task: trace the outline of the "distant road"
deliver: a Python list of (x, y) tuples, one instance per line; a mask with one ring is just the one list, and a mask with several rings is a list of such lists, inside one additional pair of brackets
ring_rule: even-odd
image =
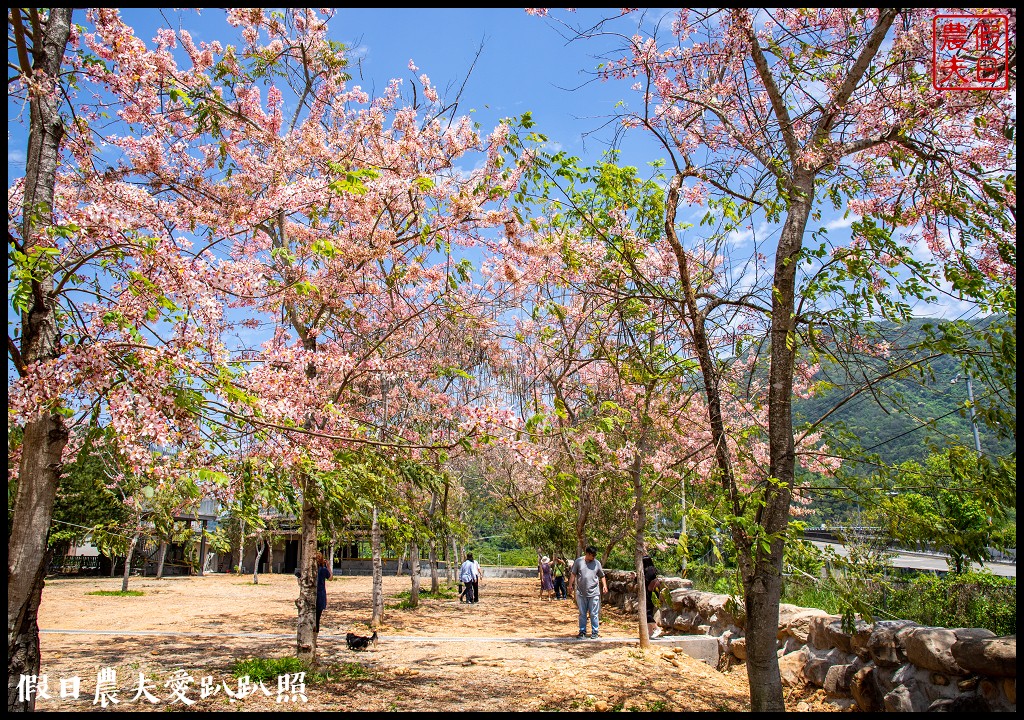
[[(946, 572), (949, 568), (946, 560), (946, 556), (938, 554), (917, 553), (905, 551), (896, 551), (897, 553), (892, 560), (893, 567), (912, 569)], [(1016, 577), (1016, 564), (1007, 563), (989, 562), (983, 566), (972, 562), (972, 570), (986, 569), (994, 575), (1006, 577)], [(839, 556), (847, 557), (847, 550), (842, 544), (813, 540), (809, 541), (820, 550), (830, 546)]]

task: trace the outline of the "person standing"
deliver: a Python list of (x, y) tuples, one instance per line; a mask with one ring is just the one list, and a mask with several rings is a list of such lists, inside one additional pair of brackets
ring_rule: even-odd
[(554, 589), (554, 585), (552, 565), (549, 557), (545, 555), (541, 559), (538, 568), (538, 577), (541, 581), (540, 595), (540, 599), (551, 599)]
[(579, 615), (579, 632), (577, 639), (586, 639), (587, 619), (589, 615), (591, 631), (590, 639), (599, 638), (599, 619), (601, 596), (608, 592), (606, 576), (601, 563), (596, 558), (596, 548), (588, 545), (583, 556), (576, 559), (571, 569), (569, 583), (569, 592), (574, 591)]
[(473, 554), (470, 552), (466, 554), (466, 559), (460, 568), (460, 580), (465, 586), (464, 592), (467, 603), (477, 603), (480, 572), (479, 566), (473, 558)]
[(554, 561), (552, 570), (554, 587), (554, 596), (556, 600), (563, 600), (567, 598), (565, 576), (567, 565), (564, 559), (560, 557), (556, 557)]
[(482, 568), (478, 562), (474, 559), (473, 564), (476, 576), (476, 581), (474, 587), (474, 603), (478, 603), (480, 598), (480, 589), (482, 582), (483, 573)]
[(327, 562), (322, 553), (317, 552), (317, 567), (318, 565), (317, 576), (316, 622), (315, 629), (316, 634), (320, 632), (320, 624), (321, 616), (327, 605), (326, 581), (332, 577), (332, 573), (331, 569), (327, 567)]
[(658, 572), (652, 560), (649, 555), (644, 555), (643, 559), (644, 577), (646, 592), (646, 615), (649, 638), (654, 639), (660, 636), (662, 631), (655, 623), (654, 618), (654, 610), (653, 596), (660, 584), (658, 577)]

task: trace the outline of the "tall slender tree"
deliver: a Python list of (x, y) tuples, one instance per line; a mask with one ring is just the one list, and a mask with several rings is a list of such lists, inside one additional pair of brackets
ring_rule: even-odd
[[(20, 308), (22, 329), (20, 339), (9, 338), (8, 348), (19, 374), (24, 375), (36, 364), (48, 363), (58, 355), (59, 337), (51, 247), (46, 231), (53, 225), (53, 207), (60, 145), (64, 130), (59, 108), (58, 78), (70, 32), (72, 8), (56, 8), (47, 13), (36, 9), (9, 9), (9, 26), (17, 51), (17, 81), (26, 88), (30, 116), (28, 149), (19, 224), (9, 211), (9, 252), (21, 254), (26, 280), (25, 302)], [(63, 417), (53, 408), (34, 415), (25, 423), (19, 470), (14, 519), (8, 543), (8, 710), (34, 710), (34, 698), (19, 699), (18, 682), (21, 675), (38, 675), (39, 663), (37, 614), (44, 580), (47, 540), (68, 432)]]

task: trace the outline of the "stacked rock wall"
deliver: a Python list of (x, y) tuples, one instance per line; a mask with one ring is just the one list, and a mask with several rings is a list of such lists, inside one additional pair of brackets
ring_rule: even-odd
[[(996, 637), (991, 631), (975, 628), (950, 629), (920, 626), (907, 620), (864, 622), (859, 619), (852, 633), (842, 629), (841, 618), (817, 609), (781, 604), (777, 637), (780, 672), (784, 686), (813, 685), (822, 688), (839, 705), (853, 705), (864, 711), (1016, 711), (1016, 636)], [(669, 591), (670, 603), (655, 612), (655, 621), (664, 629), (681, 633), (710, 635), (718, 638), (721, 666), (733, 659), (746, 660), (742, 601), (734, 602), (730, 596), (696, 591), (688, 580), (662, 577), (664, 587)], [(609, 593), (607, 601), (628, 612), (636, 612), (636, 573), (625, 571), (608, 571)]]

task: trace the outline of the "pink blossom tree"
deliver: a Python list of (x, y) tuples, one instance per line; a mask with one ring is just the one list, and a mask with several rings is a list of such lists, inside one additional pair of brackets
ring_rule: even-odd
[[(446, 360), (432, 344), (441, 327), (475, 322), (459, 301), (467, 270), (452, 260), (453, 248), (491, 242), (484, 229), (504, 227), (503, 197), (517, 181), (516, 170), (502, 167), (503, 126), (483, 138), (468, 119), (453, 117), (425, 75), (414, 78), (415, 100), (403, 102), (398, 80), (375, 100), (349, 83), (342, 46), (328, 39), (326, 19), (309, 8), (269, 14), (259, 9), (227, 11), (241, 43), (195, 42), (188, 31), (163, 28), (148, 45), (111, 8), (88, 12), (88, 27), (70, 26), (70, 12), (14, 13), (9, 18), (22, 66), (16, 86), (31, 108), (27, 176), (9, 190), (13, 299), (24, 320), (7, 347), (20, 377), (12, 386), (10, 421), (25, 424), (9, 565), (13, 590), (9, 597), (10, 678), (35, 667), (33, 598), (41, 591), (42, 551), (63, 456), (72, 451), (67, 429), (97, 413), (116, 429), (118, 450), (135, 473), (152, 463), (151, 446), (193, 448), (192, 462), (217, 464), (218, 447), (230, 447), (241, 433), (266, 432), (266, 449), (291, 466), (303, 503), (304, 542), (299, 643), (301, 655), (313, 659), (314, 561), (321, 473), (340, 449), (363, 445), (396, 446), (412, 452), (444, 443), (416, 414), (432, 406), (458, 429), (450, 445), (497, 422), (497, 414), (483, 406), (467, 421), (440, 381), (457, 360)], [(402, 417), (385, 427), (377, 410), (390, 394)], [(263, 333), (257, 348), (233, 340), (242, 330)], [(479, 168), (465, 173), (456, 163), (479, 153)]]
[[(789, 521), (797, 455), (792, 409), (798, 350), (813, 341), (819, 348), (828, 338), (820, 329), (836, 313), (856, 321), (875, 316), (898, 319), (910, 312), (906, 296), (927, 299), (943, 288), (943, 268), (985, 269), (989, 279), (1014, 273), (1004, 250), (1014, 230), (1013, 95), (991, 91), (942, 93), (930, 81), (932, 10), (915, 11), (846, 9), (752, 11), (742, 10), (681, 10), (661, 32), (614, 34), (613, 20), (571, 34), (612, 37), (624, 52), (600, 66), (602, 77), (632, 80), (640, 101), (622, 116), (625, 127), (641, 129), (659, 141), (672, 168), (666, 197), (664, 233), (676, 261), (686, 319), (700, 364), (719, 481), (732, 499), (738, 498), (741, 476), (729, 444), (721, 376), (714, 361), (722, 308), (745, 308), (760, 316), (769, 351), (767, 386), (767, 473), (759, 488), (755, 523), (733, 523), (743, 581), (752, 708), (761, 712), (784, 709), (775, 643), (785, 529)], [(704, 248), (724, 242), (747, 223), (775, 228), (773, 263), (751, 263), (749, 276), (731, 272), (732, 287), (716, 285), (710, 264), (720, 254)], [(859, 215), (848, 245), (826, 237), (818, 248), (809, 229), (830, 208)], [(720, 232), (680, 234), (679, 203), (706, 210), (704, 221)], [(921, 262), (914, 254), (918, 245), (931, 253), (933, 262)]]
[[(546, 279), (558, 294), (538, 284), (540, 299), (529, 320), (519, 320), (517, 333), (530, 353), (544, 358), (540, 366), (574, 380), (573, 414), (588, 420), (573, 423), (575, 440), (606, 485), (628, 488), (631, 497), (630, 522), (637, 572), (642, 572), (648, 504), (665, 493), (665, 486), (678, 487), (686, 474), (700, 482), (713, 477), (714, 453), (691, 334), (683, 308), (683, 291), (676, 275), (671, 247), (663, 233), (663, 192), (656, 182), (639, 180), (635, 169), (610, 163), (584, 170), (562, 152), (551, 156), (539, 155), (530, 173), (547, 207), (547, 219), (533, 220), (537, 239), (525, 251), (532, 262), (546, 262)], [(728, 444), (738, 466), (739, 491), (750, 496), (764, 480), (769, 448), (764, 434), (766, 387), (756, 375), (757, 354), (731, 355), (731, 342), (716, 349), (714, 362), (721, 378)], [(817, 435), (806, 435), (798, 443), (806, 465), (826, 451)], [(566, 383), (555, 397), (552, 424), (569, 418)], [(799, 393), (806, 393), (815, 369), (800, 363)], [(719, 262), (707, 268), (707, 283), (724, 283)], [(641, 617), (640, 642), (648, 638), (645, 617)], [(637, 598), (643, 611), (647, 596), (642, 591)], [(601, 493), (602, 503), (607, 504), (608, 492)]]

